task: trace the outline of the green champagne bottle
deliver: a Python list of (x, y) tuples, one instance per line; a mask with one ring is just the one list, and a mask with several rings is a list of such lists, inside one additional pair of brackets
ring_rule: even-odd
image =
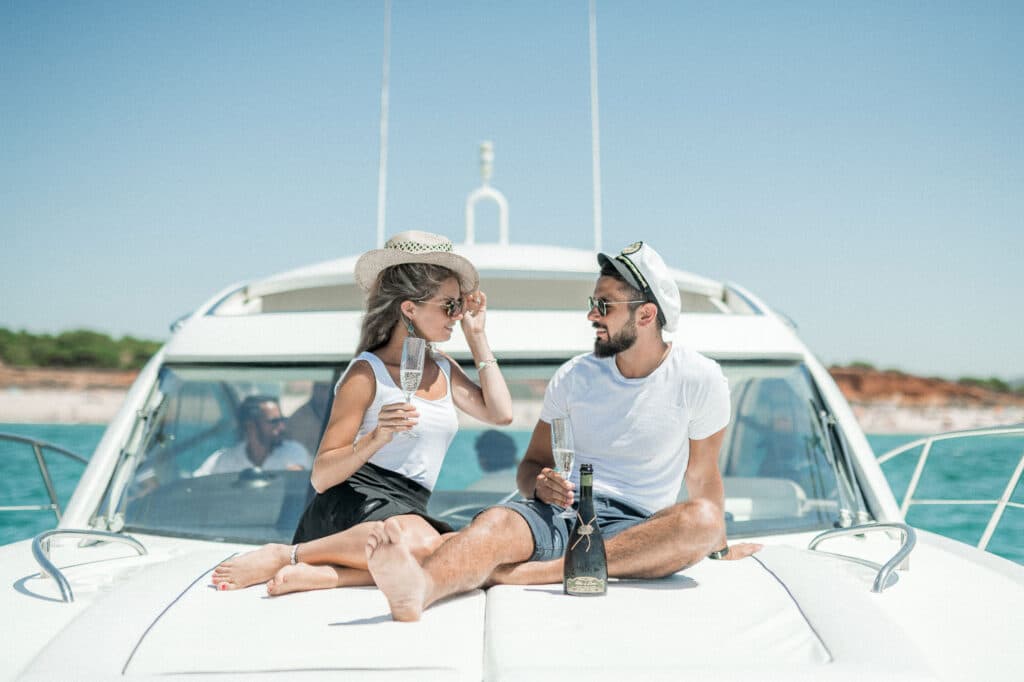
[(607, 562), (603, 538), (599, 529), (593, 499), (593, 468), (591, 464), (581, 464), (580, 469), (580, 491), (577, 515), (570, 533), (564, 559), (563, 585), (565, 594), (579, 596), (605, 595), (607, 587)]

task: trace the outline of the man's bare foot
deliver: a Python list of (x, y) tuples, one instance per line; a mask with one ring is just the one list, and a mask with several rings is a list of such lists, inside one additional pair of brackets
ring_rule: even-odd
[(323, 589), (330, 589), (338, 586), (338, 577), (336, 569), (329, 565), (313, 565), (302, 563), (287, 565), (280, 569), (267, 583), (267, 593), (272, 596), (278, 596), (292, 592)]
[(412, 553), (403, 535), (401, 524), (393, 518), (376, 524), (371, 530), (367, 541), (366, 552), (369, 570), (376, 584), (386, 596), (394, 621), (419, 621), (426, 599), (428, 577)]
[(290, 564), (291, 547), (283, 544), (268, 544), (258, 549), (233, 558), (217, 566), (213, 571), (212, 583), (220, 590), (240, 589), (268, 581), (283, 567)]
[(755, 553), (763, 548), (763, 545), (756, 543), (738, 543), (729, 545), (729, 553), (722, 559), (729, 560), (737, 560), (745, 558)]

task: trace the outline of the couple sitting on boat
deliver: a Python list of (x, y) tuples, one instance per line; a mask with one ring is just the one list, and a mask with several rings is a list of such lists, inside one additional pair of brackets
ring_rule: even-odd
[[(450, 240), (428, 232), (405, 232), (358, 259), (355, 281), (368, 295), (358, 353), (337, 386), (331, 414), (310, 476), (317, 493), (300, 520), (291, 546), (272, 544), (222, 563), (212, 573), (218, 589), (236, 589), (266, 581), (269, 594), (352, 585), (377, 585), (386, 594), (395, 620), (417, 620), (424, 608), (445, 596), (496, 583), (529, 584), (560, 582), (569, 522), (557, 513), (574, 502), (575, 483), (554, 472), (550, 440), (550, 420), (569, 416), (574, 431), (577, 461), (593, 464), (595, 499), (611, 577), (661, 578), (692, 565), (707, 556), (738, 558), (758, 549), (754, 544), (726, 548), (723, 485), (717, 461), (730, 411), (728, 384), (717, 363), (693, 351), (663, 340), (661, 330), (674, 331), (681, 311), (678, 288), (659, 254), (639, 241), (615, 256), (597, 255), (601, 269), (586, 316), (595, 330), (594, 351), (565, 362), (548, 384), (540, 417), (516, 477), (524, 499), (484, 510), (460, 533), (427, 515), (427, 501), (457, 427), (456, 408), (492, 425), (512, 422), (512, 400), (485, 333), (486, 300), (473, 264), (453, 252)], [(442, 352), (428, 353), (420, 386), (411, 402), (404, 401), (399, 375), (403, 341), (411, 334), (435, 343), (448, 340), (458, 320), (479, 371), (479, 386)], [(684, 475), (689, 501), (675, 503)]]

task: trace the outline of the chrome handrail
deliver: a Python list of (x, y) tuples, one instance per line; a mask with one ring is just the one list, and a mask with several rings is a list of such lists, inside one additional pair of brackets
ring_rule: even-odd
[(852, 561), (878, 570), (871, 591), (875, 593), (880, 593), (887, 588), (892, 571), (898, 568), (902, 570), (909, 570), (909, 556), (916, 545), (916, 533), (913, 528), (904, 523), (880, 522), (828, 530), (821, 533), (813, 538), (808, 545), (808, 549), (813, 551), (822, 541), (839, 537), (853, 535), (862, 535), (868, 532), (894, 530), (901, 532), (901, 545), (894, 556), (882, 565), (857, 557), (843, 554), (826, 553), (831, 555)]
[(136, 550), (140, 556), (147, 554), (147, 550), (139, 541), (132, 537), (107, 531), (70, 529), (55, 529), (40, 533), (33, 538), (31, 547), (33, 555), (40, 567), (42, 576), (54, 578), (60, 591), (63, 602), (70, 603), (75, 600), (69, 583), (59, 568), (49, 559), (49, 545), (52, 538), (58, 536), (74, 536), (94, 540), (126, 544)]
[(62, 512), (50, 472), (42, 451), (46, 449), (67, 457), (84, 465), (88, 465), (88, 460), (77, 453), (57, 445), (41, 440), (15, 434), (0, 432), (0, 441), (7, 441), (25, 444), (31, 446), (36, 460), (37, 467), (50, 500), (50, 505), (14, 505), (0, 506), (0, 512), (33, 511), (53, 511), (57, 522), (60, 522)]
[(880, 465), (898, 456), (922, 446), (922, 448), (900, 507), (900, 512), (905, 517), (910, 507), (914, 505), (967, 505), (990, 504), (995, 506), (977, 545), (978, 549), (985, 551), (1007, 507), (1024, 509), (1024, 504), (1009, 501), (1024, 474), (1024, 451), (1022, 454), (999, 499), (913, 499), (915, 493), (930, 455), (933, 444), (937, 441), (1007, 435), (1024, 435), (1024, 426), (1008, 426), (941, 433), (921, 438), (891, 449), (876, 458)]

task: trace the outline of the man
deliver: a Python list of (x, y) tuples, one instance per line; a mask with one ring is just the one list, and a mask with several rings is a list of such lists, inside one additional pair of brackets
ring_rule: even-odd
[[(409, 551), (400, 524), (392, 520), (377, 525), (367, 544), (368, 565), (375, 581), (387, 598), (395, 620), (418, 620), (423, 609), (441, 598), (494, 582), (513, 583), (558, 582), (561, 578), (561, 560), (568, 535), (567, 522), (555, 517), (556, 507), (572, 505), (575, 486), (552, 470), (550, 420), (568, 415), (572, 421), (578, 463), (593, 463), (595, 504), (606, 544), (610, 577), (656, 578), (671, 575), (709, 555), (721, 559), (726, 553), (723, 486), (717, 460), (730, 410), (727, 381), (716, 363), (692, 351), (663, 341), (662, 332), (676, 329), (681, 305), (678, 288), (660, 256), (649, 246), (638, 241), (614, 257), (598, 254), (601, 270), (587, 314), (596, 331), (594, 352), (574, 358), (560, 368), (549, 383), (540, 418), (516, 477), (525, 500), (485, 510), (420, 565)], [(689, 496), (688, 502), (675, 503), (684, 474)], [(736, 555), (756, 551), (757, 546), (745, 545)]]
[(249, 396), (243, 400), (239, 407), (238, 418), (242, 440), (234, 446), (216, 451), (206, 459), (200, 467), (193, 472), (194, 477), (239, 471), (250, 468), (258, 468), (268, 470), (302, 470), (311, 468), (312, 459), (308, 451), (296, 441), (284, 439), (285, 421), (276, 398), (269, 396)]
[(474, 443), (478, 463), (483, 475), (480, 479), (467, 486), (467, 490), (493, 491), (507, 492), (511, 489), (516, 471), (517, 460), (515, 442), (511, 436), (495, 429), (489, 429), (482, 432), (476, 439)]

